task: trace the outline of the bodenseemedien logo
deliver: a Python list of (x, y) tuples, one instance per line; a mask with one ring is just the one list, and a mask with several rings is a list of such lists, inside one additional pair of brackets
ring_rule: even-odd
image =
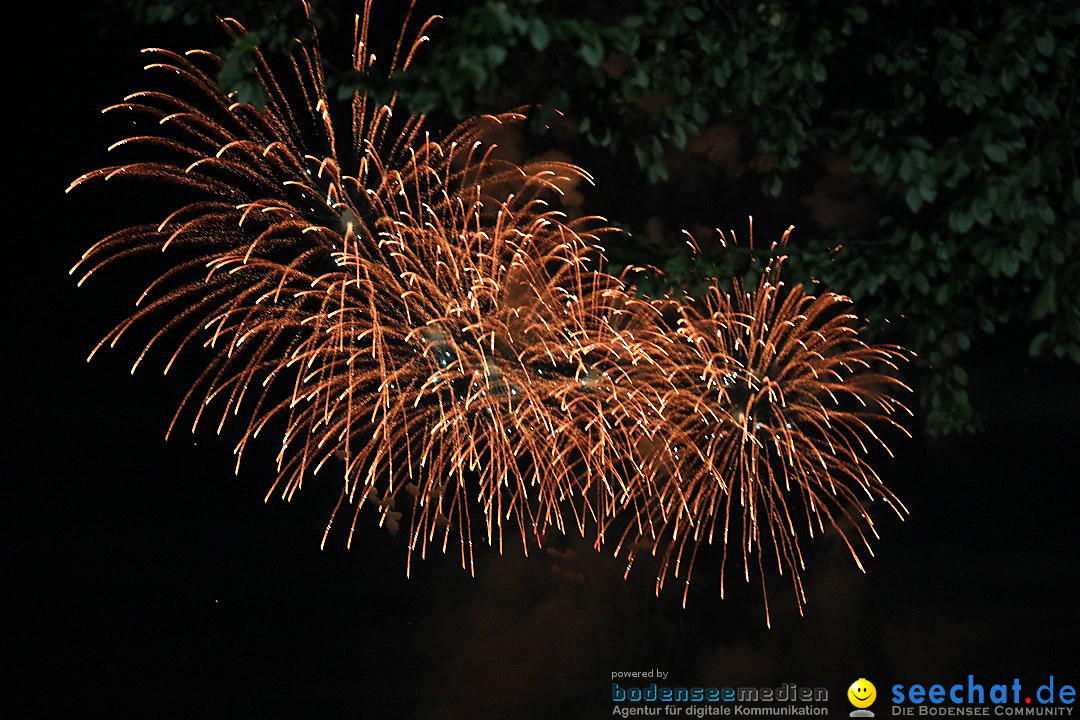
[[(612, 715), (619, 717), (668, 717), (691, 718), (718, 717), (823, 717), (828, 715), (829, 689), (822, 687), (806, 687), (788, 682), (769, 687), (693, 686), (669, 685), (669, 673), (661, 670), (613, 672), (611, 685)], [(644, 685), (623, 685), (626, 677), (662, 680)]]
[(856, 709), (850, 713), (850, 717), (874, 717), (874, 713), (868, 709), (874, 702), (876, 698), (876, 688), (870, 681), (864, 678), (860, 678), (849, 686), (847, 693), (848, 700)]

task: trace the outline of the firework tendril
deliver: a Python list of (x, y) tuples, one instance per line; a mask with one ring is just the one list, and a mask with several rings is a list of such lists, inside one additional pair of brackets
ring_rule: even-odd
[[(286, 68), (277, 70), (256, 50), (256, 75), (268, 101), (260, 110), (219, 91), (213, 78), (222, 61), (207, 51), (148, 50), (147, 71), (164, 74), (177, 91), (137, 91), (103, 112), (128, 116), (141, 131), (109, 147), (144, 158), (86, 173), (67, 189), (93, 181), (163, 183), (189, 200), (157, 222), (120, 229), (90, 247), (72, 270), (83, 281), (113, 262), (134, 256), (158, 257), (165, 266), (138, 297), (136, 311), (107, 334), (91, 354), (116, 343), (136, 324), (151, 329), (132, 371), (156, 345), (168, 348), (165, 372), (189, 349), (205, 362), (169, 426), (238, 423), (237, 462), (262, 431), (280, 437), (276, 478), (267, 495), (290, 499), (320, 472), (339, 475), (340, 495), (323, 536), (344, 522), (350, 544), (363, 506), (372, 507), (380, 524), (407, 530), (407, 567), (431, 548), (460, 555), (462, 566), (474, 572), (474, 541), (499, 548), (519, 543), (526, 555), (552, 533), (575, 532), (627, 559), (627, 570), (643, 554), (657, 556), (657, 593), (671, 574), (688, 584), (698, 549), (714, 543), (763, 584), (767, 565), (791, 576), (799, 611), (805, 603), (799, 535), (836, 531), (857, 561), (874, 529), (867, 506), (875, 500), (906, 514), (865, 460), (881, 426), (903, 429), (892, 417), (908, 411), (894, 396), (907, 389), (895, 378), (904, 350), (863, 343), (846, 298), (829, 292), (816, 297), (778, 280), (783, 257), (776, 255), (752, 289), (713, 282), (702, 299), (644, 297), (630, 281), (637, 268), (609, 275), (600, 244), (615, 229), (601, 217), (570, 218), (557, 208), (563, 188), (591, 177), (566, 162), (513, 163), (497, 159), (486, 131), (524, 118), (520, 111), (471, 119), (438, 138), (425, 129), (425, 118), (355, 92), (348, 139), (334, 130), (316, 33), (310, 43), (298, 42)], [(385, 67), (369, 52), (370, 0), (355, 21), (353, 69), (364, 76), (391, 76), (410, 67), (434, 17), (409, 33), (411, 9)], [(225, 19), (228, 33), (245, 33), (238, 21)]]

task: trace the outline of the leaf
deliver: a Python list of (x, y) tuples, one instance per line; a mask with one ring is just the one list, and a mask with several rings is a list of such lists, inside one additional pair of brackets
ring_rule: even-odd
[(997, 267), (1008, 277), (1014, 277), (1019, 269), (1019, 260), (1018, 253), (1012, 248), (1002, 248), (996, 253)]
[(158, 23), (163, 23), (168, 21), (173, 17), (176, 12), (176, 8), (170, 4), (155, 4), (148, 5), (146, 12), (146, 19), (149, 24)]
[(683, 13), (687, 20), (691, 22), (698, 22), (704, 18), (704, 12), (699, 8), (691, 6), (683, 9)]
[(918, 187), (910, 187), (905, 194), (905, 201), (912, 212), (917, 212), (923, 203), (922, 195)]
[(1053, 53), (1055, 45), (1055, 40), (1053, 35), (1049, 34), (1045, 34), (1036, 39), (1035, 44), (1037, 50), (1043, 55), (1048, 57)]
[(972, 214), (977, 222), (982, 225), (989, 225), (992, 219), (992, 210), (988, 202), (982, 198), (978, 198), (973, 203), (971, 207)]
[(763, 189), (766, 195), (774, 198), (779, 197), (782, 190), (783, 183), (779, 175), (775, 174), (763, 184)]
[(1056, 308), (1056, 285), (1054, 277), (1052, 276), (1047, 279), (1032, 305), (1032, 318), (1037, 320), (1045, 317)]
[(459, 57), (458, 65), (461, 72), (464, 77), (468, 78), (474, 88), (479, 89), (483, 86), (487, 79), (488, 75), (486, 68), (472, 56), (463, 55)]
[(923, 200), (928, 203), (933, 201), (936, 197), (936, 190), (932, 185), (932, 179), (928, 176), (923, 176), (919, 187), (919, 191)]
[(914, 176), (914, 165), (912, 156), (909, 154), (904, 154), (901, 160), (898, 173), (901, 180), (905, 182), (910, 182)]
[(963, 211), (957, 210), (950, 213), (949, 220), (949, 225), (951, 229), (958, 233), (966, 233), (973, 227), (975, 220), (973, 214), (969, 211)]
[(426, 114), (430, 113), (439, 106), (440, 95), (433, 90), (421, 90), (409, 96), (406, 103), (410, 111), (419, 114)]
[(686, 133), (682, 125), (676, 125), (672, 134), (672, 142), (676, 148), (681, 149), (685, 148), (687, 141)]
[(512, 30), (512, 26), (506, 6), (499, 4), (484, 7), (484, 11), (480, 16), (479, 23), (486, 32), (492, 36), (504, 35)]
[(602, 62), (604, 57), (604, 53), (602, 45), (598, 42), (584, 43), (579, 51), (584, 61), (591, 67), (599, 67)]
[(1040, 355), (1049, 338), (1049, 332), (1039, 332), (1032, 340), (1029, 346), (1029, 354), (1035, 356)]
[(534, 19), (529, 30), (529, 40), (535, 50), (542, 51), (549, 45), (551, 38), (550, 30), (545, 22), (539, 19)]
[(987, 157), (991, 160), (998, 163), (1004, 163), (1007, 159), (1007, 152), (1001, 146), (994, 144), (989, 144), (984, 147), (984, 151)]

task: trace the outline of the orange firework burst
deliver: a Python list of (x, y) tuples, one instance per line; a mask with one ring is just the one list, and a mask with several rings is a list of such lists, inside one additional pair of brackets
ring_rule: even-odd
[[(888, 451), (873, 426), (888, 425), (905, 432), (892, 415), (911, 412), (892, 395), (909, 389), (892, 375), (907, 355), (897, 346), (870, 346), (859, 339), (858, 318), (847, 312), (851, 300), (830, 291), (815, 297), (799, 286), (787, 287), (777, 279), (784, 257), (773, 256), (753, 289), (745, 290), (736, 279), (727, 293), (714, 280), (702, 300), (675, 303), (672, 331), (683, 340), (673, 357), (662, 425), (663, 453), (656, 453), (649, 467), (658, 478), (652, 507), (623, 534), (630, 566), (639, 551), (661, 552), (658, 592), (671, 568), (689, 586), (694, 558), (702, 542), (711, 544), (719, 533), (723, 552), (721, 587), (729, 550), (736, 542), (747, 581), (754, 564), (763, 587), (766, 553), (774, 559), (779, 574), (790, 573), (800, 612), (806, 601), (800, 575), (804, 565), (799, 543), (799, 525), (812, 537), (831, 526), (847, 545), (860, 569), (858, 546), (872, 553), (866, 533), (875, 531), (865, 504), (879, 499), (902, 517), (907, 510), (883, 484), (865, 460), (871, 441)], [(791, 227), (780, 242), (786, 244)]]
[[(902, 510), (864, 460), (874, 421), (904, 408), (890, 394), (903, 386), (888, 373), (903, 356), (897, 348), (865, 346), (839, 295), (811, 296), (777, 282), (778, 260), (752, 292), (722, 293), (715, 283), (702, 302), (641, 298), (626, 280), (606, 273), (599, 241), (612, 230), (602, 217), (570, 219), (549, 204), (566, 185), (591, 178), (581, 169), (559, 161), (517, 165), (496, 159), (482, 139), (488, 127), (522, 119), (517, 112), (469, 120), (438, 140), (424, 130), (424, 119), (355, 93), (348, 151), (339, 152), (316, 42), (298, 46), (285, 73), (276, 74), (258, 52), (255, 71), (269, 101), (261, 111), (222, 94), (211, 79), (219, 59), (198, 49), (182, 55), (156, 49), (149, 68), (180, 79), (181, 92), (137, 92), (106, 111), (148, 121), (148, 131), (112, 145), (153, 151), (158, 159), (110, 166), (81, 176), (68, 190), (91, 180), (162, 181), (196, 197), (158, 222), (123, 229), (94, 244), (72, 271), (87, 277), (118, 259), (147, 253), (169, 263), (138, 299), (136, 312), (101, 340), (112, 347), (134, 324), (158, 322), (134, 366), (157, 344), (172, 342), (166, 373), (185, 348), (202, 345), (208, 359), (169, 428), (191, 407), (193, 430), (212, 411), (220, 433), (229, 417), (242, 418), (236, 466), (250, 441), (263, 432), (279, 434), (278, 475), (269, 493), (289, 499), (328, 464), (340, 469), (340, 494), (323, 539), (344, 507), (350, 507), (348, 542), (364, 505), (374, 506), (381, 525), (408, 527), (408, 557), (457, 544), (463, 566), (472, 569), (474, 540), (503, 549), (507, 534), (519, 538), (526, 553), (550, 531), (591, 533), (598, 548), (615, 527), (631, 564), (643, 551), (661, 555), (657, 592), (670, 570), (687, 580), (699, 545), (713, 540), (722, 516), (725, 563), (730, 529), (735, 526), (747, 579), (752, 563), (763, 574), (763, 545), (772, 544), (780, 573), (791, 572), (800, 608), (804, 602), (796, 514), (811, 533), (831, 527), (865, 545), (863, 503), (876, 498)], [(364, 75), (377, 72), (368, 44), (370, 1), (355, 24), (353, 68)], [(384, 74), (406, 69), (423, 41), (428, 20), (408, 43), (403, 28)]]
[[(606, 229), (598, 217), (569, 221), (544, 201), (566, 182), (588, 177), (577, 167), (552, 161), (519, 167), (495, 160), (479, 139), (486, 125), (521, 120), (517, 112), (470, 120), (436, 142), (422, 131), (423, 117), (407, 116), (396, 135), (387, 132), (395, 104), (375, 105), (359, 93), (353, 101), (353, 173), (338, 152), (317, 50), (301, 47), (292, 61), (292, 79), (307, 102), (296, 111), (261, 54), (256, 70), (270, 102), (262, 112), (222, 97), (208, 73), (218, 59), (200, 50), (181, 56), (161, 49), (148, 68), (178, 75), (195, 99), (142, 91), (105, 110), (145, 116), (169, 135), (140, 135), (112, 145), (163, 148), (168, 159), (113, 166), (83, 175), (68, 190), (94, 179), (156, 180), (170, 183), (202, 196), (157, 223), (122, 229), (91, 247), (72, 271), (82, 270), (80, 284), (100, 268), (129, 255), (158, 252), (180, 257), (141, 294), (138, 310), (99, 343), (114, 345), (134, 323), (164, 317), (134, 364), (166, 336), (178, 336), (166, 372), (184, 348), (201, 343), (213, 353), (180, 407), (195, 406), (193, 431), (216, 399), (219, 405), (218, 433), (231, 415), (248, 417), (236, 448), (237, 466), (248, 443), (276, 419), (284, 425), (275, 490), (287, 499), (335, 457), (344, 462), (344, 484), (330, 524), (346, 499), (355, 506), (353, 524), (367, 500), (375, 501), (382, 521), (397, 528), (401, 494), (411, 496), (409, 555), (436, 539), (444, 550), (456, 530), (464, 565), (472, 567), (472, 527), (478, 515), (487, 543), (502, 546), (504, 521), (517, 528), (526, 547), (552, 524), (563, 530), (562, 507), (568, 503), (580, 528), (598, 516), (586, 490), (618, 454), (596, 400), (603, 388), (596, 364), (604, 354), (594, 339), (614, 305), (633, 306), (617, 279), (596, 271), (602, 261), (595, 241)], [(370, 5), (356, 24), (354, 69), (370, 74), (374, 58), (366, 53)], [(400, 38), (389, 71), (407, 67), (424, 36), (425, 23), (405, 53)]]

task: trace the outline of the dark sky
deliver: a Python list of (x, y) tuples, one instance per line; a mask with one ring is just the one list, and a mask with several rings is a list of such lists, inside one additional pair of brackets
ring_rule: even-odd
[(808, 615), (799, 618), (781, 583), (772, 591), (773, 629), (765, 629), (756, 586), (733, 582), (728, 600), (718, 598), (716, 557), (701, 561), (686, 611), (674, 593), (656, 600), (646, 571), (623, 583), (621, 563), (568, 539), (535, 558), (484, 554), (472, 579), (450, 558), (429, 558), (407, 581), (403, 540), (366, 523), (348, 552), (341, 537), (318, 549), (335, 488), (308, 487), (293, 504), (261, 502), (274, 470), (268, 451), (252, 456), (238, 478), (232, 474), (231, 438), (179, 434), (166, 445), (162, 436), (185, 387), (183, 377), (162, 378), (154, 367), (127, 374), (138, 348), (131, 343), (86, 365), (88, 349), (126, 312), (136, 289), (119, 271), (78, 291), (66, 273), (85, 247), (126, 220), (122, 204), (98, 191), (65, 197), (62, 190), (76, 175), (105, 163), (111, 133), (97, 111), (138, 86), (139, 42), (102, 44), (95, 32), (55, 17), (14, 68), (14, 116), (24, 129), (9, 138), (14, 153), (7, 266), (16, 286), (7, 306), (16, 330), (6, 336), (9, 363), (8, 500), (15, 522), (10, 547), (16, 613), (7, 619), (18, 667), (14, 696), (44, 716), (61, 706), (84, 714), (147, 715), (165, 709), (215, 716), (592, 718), (610, 716), (611, 672), (662, 667), (680, 684), (825, 685), (839, 702), (849, 682), (863, 675), (878, 684), (952, 682), (973, 673), (991, 682), (1056, 676), (1076, 683), (1078, 623), (1076, 416), (1080, 395), (1076, 366), (1029, 360), (1020, 337), (1007, 332), (978, 348), (972, 375), (973, 398), (985, 412), (985, 432), (975, 437), (897, 442), (897, 460), (878, 464), (884, 479), (912, 511), (905, 524), (881, 514), (881, 537), (865, 577), (829, 538), (808, 544)]

